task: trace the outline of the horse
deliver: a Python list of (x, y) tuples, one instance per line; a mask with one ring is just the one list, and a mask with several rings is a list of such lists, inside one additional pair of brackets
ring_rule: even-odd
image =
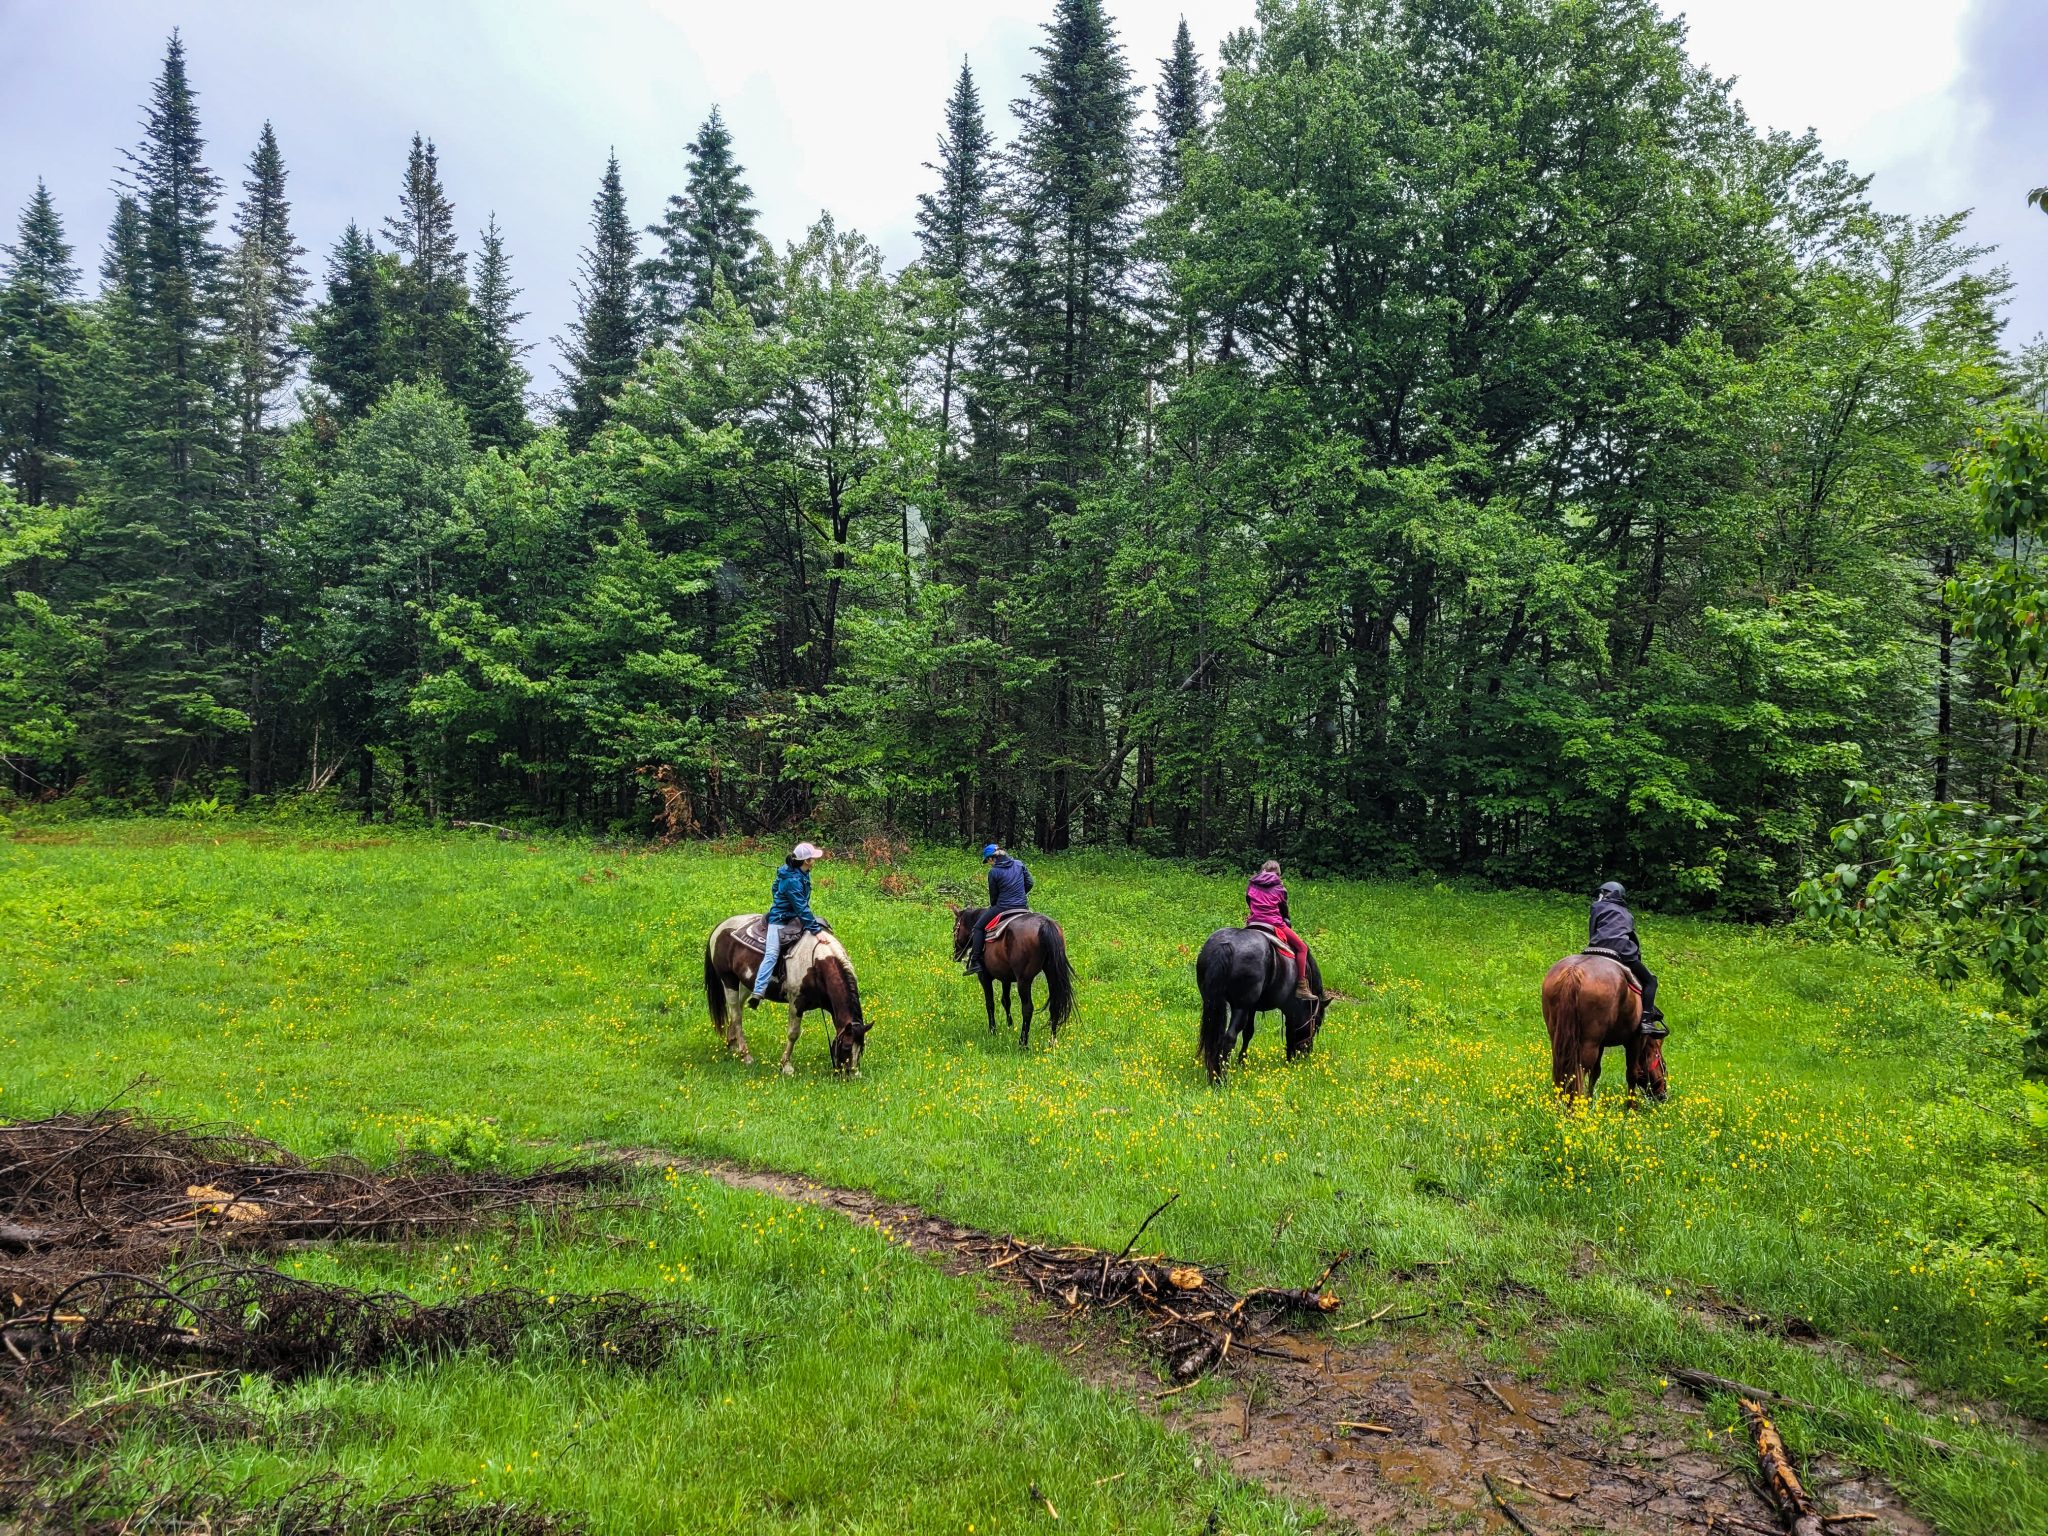
[(1600, 1077), (1604, 1049), (1617, 1046), (1624, 1048), (1629, 1091), (1647, 1090), (1653, 1100), (1662, 1102), (1669, 1093), (1659, 1037), (1646, 1037), (1641, 1030), (1642, 998), (1624, 964), (1604, 955), (1585, 953), (1566, 956), (1551, 967), (1542, 984), (1543, 1013), (1552, 1044), (1552, 1074), (1555, 1087), (1570, 1099), (1591, 1096)]
[[(867, 1031), (855, 970), (840, 940), (827, 929), (784, 946), (781, 975), (770, 983), (766, 997), (789, 1006), (787, 1041), (780, 1065), (782, 1075), (794, 1075), (791, 1059), (805, 1012), (820, 1009), (830, 1012), (836, 1031), (828, 1049), (834, 1069), (857, 1077)], [(758, 919), (758, 914), (745, 914), (726, 919), (710, 932), (704, 958), (705, 995), (711, 1018), (742, 1063), (754, 1064), (743, 1029), (744, 1008), (763, 955), (740, 941), (740, 933)]]
[[(984, 992), (989, 1034), (995, 1033), (994, 982), (1001, 980), (1005, 1021), (1013, 1024), (1012, 985), (1021, 990), (1023, 1014), (1019, 1045), (1027, 1049), (1034, 1012), (1032, 980), (1042, 974), (1046, 980), (1049, 1023), (1054, 1039), (1073, 1014), (1075, 1000), (1073, 971), (1060, 927), (1044, 914), (1021, 910), (999, 934), (989, 936), (984, 944), (980, 979)], [(954, 917), (954, 960), (962, 963), (968, 958), (974, 925), (990, 921), (991, 910), (950, 907)]]
[(1307, 957), (1309, 984), (1319, 997), (1307, 1000), (1296, 996), (1296, 966), (1292, 955), (1262, 929), (1222, 928), (1209, 935), (1196, 959), (1196, 980), (1202, 1000), (1200, 1050), (1211, 1081), (1219, 1082), (1233, 1043), (1237, 1045), (1240, 1064), (1248, 1052), (1258, 1012), (1279, 1010), (1286, 1026), (1286, 1055), (1289, 1062), (1311, 1051), (1327, 1010), (1319, 967), (1312, 952)]

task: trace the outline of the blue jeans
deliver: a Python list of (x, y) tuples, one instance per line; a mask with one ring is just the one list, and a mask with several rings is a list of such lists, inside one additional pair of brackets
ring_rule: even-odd
[(767, 926), (765, 938), (765, 948), (760, 967), (754, 982), (752, 996), (763, 997), (775, 972), (782, 947), (782, 924), (771, 921)]

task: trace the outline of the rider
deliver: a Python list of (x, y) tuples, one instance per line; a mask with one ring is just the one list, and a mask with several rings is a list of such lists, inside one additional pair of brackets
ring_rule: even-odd
[(766, 916), (765, 949), (747, 1005), (750, 1009), (759, 1005), (776, 970), (782, 946), (782, 927), (786, 922), (799, 921), (806, 933), (814, 934), (828, 927), (811, 910), (809, 900), (811, 884), (809, 872), (814, 862), (823, 856), (823, 850), (808, 841), (801, 841), (793, 848), (788, 859), (775, 873), (772, 900)]
[(1287, 892), (1281, 876), (1281, 867), (1277, 860), (1267, 860), (1249, 883), (1246, 893), (1248, 924), (1270, 928), (1287, 946), (1293, 954), (1297, 972), (1295, 996), (1303, 1000), (1316, 1001), (1319, 995), (1310, 984), (1307, 943), (1292, 929)]
[(1027, 867), (992, 841), (982, 849), (982, 861), (987, 867), (989, 905), (983, 919), (974, 923), (970, 939), (970, 952), (966, 967), (968, 975), (980, 975), (988, 927), (997, 916), (1005, 912), (1030, 909), (1029, 893), (1035, 883)]
[(1656, 1006), (1657, 977), (1645, 967), (1632, 913), (1624, 903), (1626, 892), (1620, 882), (1610, 880), (1601, 885), (1591, 908), (1587, 952), (1607, 955), (1626, 966), (1641, 986), (1642, 1008), (1641, 1029), (1646, 1036), (1663, 1037), (1669, 1034), (1662, 1011)]

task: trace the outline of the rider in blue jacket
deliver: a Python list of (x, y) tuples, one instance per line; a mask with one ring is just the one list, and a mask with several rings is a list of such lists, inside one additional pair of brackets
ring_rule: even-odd
[(823, 850), (807, 841), (797, 843), (787, 860), (775, 873), (771, 903), (766, 916), (765, 950), (747, 1007), (756, 1007), (764, 995), (777, 967), (781, 951), (783, 925), (792, 921), (800, 922), (806, 933), (816, 933), (828, 926), (812, 913), (809, 903), (811, 884), (809, 872), (814, 862), (823, 855)]
[(1626, 889), (1618, 882), (1609, 880), (1600, 886), (1590, 912), (1588, 952), (1601, 953), (1617, 960), (1629, 969), (1641, 987), (1643, 1034), (1653, 1037), (1663, 1037), (1669, 1034), (1663, 1014), (1655, 1002), (1658, 981), (1644, 963), (1633, 916), (1625, 904)]
[(988, 908), (982, 919), (974, 924), (970, 940), (970, 953), (966, 968), (969, 975), (980, 975), (988, 924), (998, 913), (1030, 909), (1029, 894), (1035, 883), (1027, 867), (991, 841), (982, 849), (982, 860), (988, 867)]

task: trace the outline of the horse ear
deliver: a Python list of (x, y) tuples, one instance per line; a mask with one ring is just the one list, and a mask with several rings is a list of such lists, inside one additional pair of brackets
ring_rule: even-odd
[(957, 904), (950, 902), (946, 903), (947, 908), (954, 916), (958, 916), (962, 910)]

